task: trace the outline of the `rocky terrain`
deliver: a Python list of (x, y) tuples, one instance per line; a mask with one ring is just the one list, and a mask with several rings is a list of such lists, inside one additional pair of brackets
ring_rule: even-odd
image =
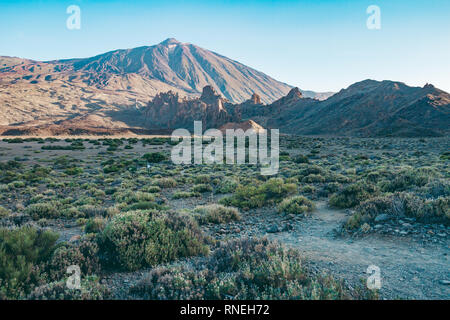
[[(291, 87), (243, 64), (189, 43), (181, 43), (174, 39), (168, 39), (156, 45), (122, 50), (116, 50), (88, 58), (50, 61), (36, 61), (13, 57), (0, 57), (0, 131), (17, 130), (26, 134), (39, 134), (51, 131), (57, 133), (74, 131), (73, 128), (60, 125), (61, 121), (76, 119), (78, 123), (82, 122), (84, 117), (92, 115), (96, 117), (95, 128), (113, 128), (119, 126), (133, 127), (137, 124), (129, 120), (137, 118), (133, 112), (144, 106), (159, 93), (171, 91), (182, 97), (196, 97), (200, 95), (204, 87), (209, 85), (230, 102), (239, 103), (248, 99), (254, 92), (258, 94), (262, 102), (269, 103), (286, 94)], [(305, 90), (306, 95), (323, 99), (332, 93), (317, 93)], [(118, 122), (112, 127), (111, 122)]]
[(401, 82), (365, 80), (354, 84), (342, 90), (326, 100), (313, 103), (301, 100), (281, 112), (278, 118), (271, 117), (271, 125), (284, 127), (286, 132), (301, 134), (351, 135), (370, 136), (438, 136), (449, 132), (450, 116), (450, 95), (443, 91), (429, 84), (422, 87), (410, 87)]
[(169, 133), (176, 128), (191, 128), (194, 120), (202, 120), (205, 128), (219, 128), (228, 123), (251, 121), (265, 128), (278, 128), (281, 133), (311, 135), (358, 136), (370, 137), (383, 136), (440, 136), (448, 134), (450, 126), (450, 95), (430, 84), (421, 87), (410, 87), (401, 82), (366, 80), (354, 84), (335, 94), (304, 91), (279, 82), (262, 73), (223, 56), (190, 44), (178, 42), (174, 39), (168, 39), (156, 45), (124, 50), (116, 50), (90, 58), (48, 61), (42, 62), (10, 57), (0, 57), (0, 135), (61, 135), (94, 134), (104, 135)]
[(347, 136), (403, 136), (407, 137), (426, 136), (439, 136), (448, 134), (450, 126), (450, 95), (429, 84), (422, 88), (407, 86), (401, 82), (365, 80), (354, 84), (324, 101), (305, 97), (298, 88), (291, 89), (288, 94), (270, 104), (263, 104), (258, 94), (254, 93), (249, 99), (239, 104), (233, 104), (216, 93), (212, 87), (206, 86), (200, 98), (182, 99), (172, 92), (158, 95), (148, 106), (146, 110), (147, 128), (191, 128), (194, 120), (202, 120), (206, 128), (217, 128), (228, 122), (252, 121), (265, 128), (277, 128), (283, 133), (312, 135)]

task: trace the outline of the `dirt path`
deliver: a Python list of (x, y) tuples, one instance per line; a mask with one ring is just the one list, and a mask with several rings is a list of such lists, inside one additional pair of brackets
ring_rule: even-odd
[(397, 298), (430, 299), (450, 299), (450, 286), (445, 282), (450, 280), (449, 241), (446, 241), (446, 246), (439, 244), (423, 244), (408, 238), (371, 235), (364, 238), (355, 239), (335, 237), (333, 230), (341, 225), (348, 215), (343, 211), (328, 209), (325, 202), (318, 202), (318, 208), (310, 217), (295, 223), (294, 230), (278, 233), (268, 234), (268, 238), (277, 240), (300, 250), (311, 262), (312, 267), (328, 270), (333, 274), (347, 280), (350, 284), (365, 279), (369, 276), (366, 272), (369, 265), (377, 265), (381, 271), (381, 287), (380, 294), (381, 298), (393, 299)]

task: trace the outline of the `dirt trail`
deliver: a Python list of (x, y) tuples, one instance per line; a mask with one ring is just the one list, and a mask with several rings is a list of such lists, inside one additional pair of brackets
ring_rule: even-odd
[(333, 274), (347, 280), (351, 285), (369, 276), (366, 272), (369, 265), (377, 265), (381, 270), (381, 298), (446, 299), (450, 299), (450, 286), (444, 282), (450, 280), (449, 248), (447, 240), (445, 247), (441, 244), (423, 244), (408, 238), (371, 235), (363, 238), (355, 239), (335, 237), (333, 230), (339, 227), (348, 215), (344, 211), (328, 209), (325, 202), (319, 202), (317, 210), (310, 217), (296, 223), (293, 230), (280, 233), (268, 234), (268, 238), (277, 240), (300, 250), (311, 263), (312, 267), (329, 270)]

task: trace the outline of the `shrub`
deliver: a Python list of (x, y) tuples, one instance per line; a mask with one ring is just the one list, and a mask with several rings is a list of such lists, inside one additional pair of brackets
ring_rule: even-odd
[(106, 220), (103, 218), (99, 217), (95, 217), (95, 218), (88, 219), (85, 224), (84, 229), (85, 233), (96, 233), (101, 232), (104, 228), (106, 224)]
[(320, 166), (316, 165), (308, 165), (306, 166), (302, 166), (303, 169), (300, 170), (299, 173), (300, 176), (305, 177), (312, 174), (317, 175), (325, 175), (325, 171)]
[(309, 161), (308, 157), (307, 157), (303, 155), (299, 154), (300, 155), (296, 155), (293, 159), (293, 162), (298, 163), (309, 163)]
[(379, 193), (377, 188), (372, 185), (368, 183), (358, 182), (347, 186), (332, 196), (329, 201), (329, 205), (339, 208), (350, 208), (355, 206), (366, 200), (371, 197), (375, 196)]
[(133, 203), (127, 206), (123, 209), (123, 211), (127, 211), (144, 210), (158, 209), (162, 209), (164, 208), (160, 205), (154, 202), (148, 201), (138, 201), (140, 202)]
[(434, 198), (442, 197), (446, 197), (450, 196), (450, 181), (448, 180), (433, 180), (423, 187), (423, 192), (428, 196), (430, 196)]
[(50, 219), (54, 218), (58, 218), (59, 212), (57, 208), (54, 203), (36, 203), (30, 205), (25, 209), (25, 213), (31, 216), (33, 220), (38, 220), (44, 218)]
[(212, 182), (211, 176), (207, 175), (199, 175), (194, 178), (194, 183), (197, 184), (208, 184)]
[(108, 266), (128, 270), (135, 270), (147, 266), (152, 266), (179, 258), (207, 253), (207, 247), (204, 242), (204, 238), (197, 226), (193, 221), (186, 217), (182, 217), (177, 215), (167, 215), (156, 212), (146, 213), (135, 211), (120, 214), (113, 217), (110, 223), (108, 223), (101, 235), (100, 240), (104, 262)]
[(149, 193), (159, 193), (161, 190), (161, 188), (157, 186), (148, 186), (148, 187), (141, 189), (144, 190)]
[(69, 168), (65, 169), (64, 173), (68, 175), (78, 175), (82, 173), (83, 173), (83, 169), (79, 167), (71, 167), (73, 168)]
[(315, 192), (316, 192), (316, 188), (314, 186), (310, 185), (305, 185), (301, 187), (300, 190), (301, 193), (311, 194)]
[(0, 206), (0, 218), (7, 217), (10, 213), (10, 211), (2, 206)]
[(155, 185), (161, 188), (172, 188), (176, 187), (177, 183), (173, 178), (160, 178), (155, 181)]
[(215, 223), (217, 224), (240, 220), (240, 214), (237, 209), (216, 204), (212, 204), (210, 205), (200, 206), (195, 208), (194, 212), (198, 214), (197, 218), (200, 223)]
[(98, 282), (98, 278), (94, 277), (89, 277), (81, 280), (81, 289), (69, 289), (67, 286), (65, 281), (59, 281), (50, 283), (36, 288), (27, 298), (30, 300), (103, 300), (111, 298), (112, 295), (108, 288)]
[(202, 195), (198, 192), (192, 192), (176, 191), (172, 196), (173, 199), (181, 199), (195, 197), (199, 197)]
[(351, 230), (358, 228), (362, 223), (373, 223), (376, 217), (380, 214), (389, 214), (392, 218), (411, 217), (416, 219), (420, 222), (429, 223), (441, 223), (446, 225), (450, 225), (450, 197), (427, 200), (422, 199), (414, 195), (407, 193), (395, 193), (397, 194), (381, 197), (377, 197), (364, 202), (356, 208), (355, 212), (349, 219), (344, 226), (346, 229)]
[(238, 186), (238, 182), (236, 180), (228, 178), (224, 178), (219, 184), (216, 190), (216, 193), (231, 193), (235, 191)]
[(49, 281), (58, 281), (62, 280), (68, 276), (66, 272), (68, 267), (72, 265), (79, 265), (82, 277), (89, 275), (97, 274), (101, 271), (101, 267), (98, 254), (99, 254), (99, 248), (95, 238), (90, 235), (83, 238), (78, 245), (71, 243), (65, 243), (61, 245), (55, 250), (46, 266)]
[(176, 299), (180, 300), (201, 299), (246, 299), (250, 300), (265, 299), (354, 299), (373, 298), (377, 295), (364, 288), (354, 289), (345, 286), (342, 281), (338, 281), (329, 276), (315, 274), (305, 267), (298, 251), (285, 248), (278, 244), (270, 242), (266, 239), (258, 240), (241, 239), (224, 243), (211, 255), (205, 263), (201, 262), (188, 266), (160, 267), (152, 270), (147, 276), (131, 289), (131, 293), (145, 299)]
[(450, 151), (446, 151), (448, 152), (445, 152), (440, 155), (440, 159), (445, 160), (450, 160)]
[(314, 203), (305, 197), (301, 196), (298, 196), (283, 200), (280, 204), (278, 208), (279, 213), (290, 214), (304, 214), (312, 211), (316, 208), (315, 207)]
[(95, 205), (85, 204), (78, 208), (78, 210), (82, 215), (83, 217), (87, 218), (101, 216), (107, 216), (107, 209), (101, 206)]
[(41, 272), (43, 265), (53, 253), (58, 234), (48, 231), (44, 231), (29, 227), (21, 227), (23, 228), (13, 229), (0, 228), (0, 299), (15, 299), (22, 298), (41, 282), (42, 277)]
[(326, 181), (326, 178), (318, 174), (310, 174), (304, 177), (303, 176), (302, 182), (307, 183), (322, 183)]
[(380, 184), (380, 189), (385, 192), (389, 192), (404, 191), (410, 188), (415, 187), (421, 187), (425, 185), (429, 182), (432, 177), (438, 176), (434, 169), (428, 168), (420, 168), (418, 169), (409, 169), (401, 171), (393, 176), (391, 179), (382, 181)]
[(280, 202), (286, 196), (295, 192), (297, 188), (295, 184), (285, 184), (282, 178), (273, 178), (257, 187), (253, 186), (247, 186), (239, 185), (231, 197), (221, 199), (219, 203), (240, 208), (247, 209), (261, 207), (268, 204)]
[(211, 186), (206, 184), (197, 184), (192, 187), (192, 192), (196, 193), (200, 193), (211, 192), (213, 190)]
[(154, 152), (156, 153), (146, 153), (143, 157), (147, 162), (152, 163), (158, 163), (166, 160), (167, 158), (164, 153), (158, 152)]

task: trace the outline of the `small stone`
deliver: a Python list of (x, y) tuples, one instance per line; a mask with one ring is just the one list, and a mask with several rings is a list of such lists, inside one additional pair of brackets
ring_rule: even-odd
[(408, 228), (412, 227), (413, 226), (409, 223), (403, 223), (402, 226)]
[(370, 231), (371, 228), (369, 224), (365, 223), (360, 227), (362, 228), (360, 228), (362, 232), (366, 233)]
[(381, 214), (377, 216), (374, 221), (376, 222), (380, 222), (384, 221), (389, 220), (389, 215), (387, 214)]
[(268, 233), (275, 233), (279, 232), (279, 230), (278, 226), (274, 225), (271, 225), (267, 230)]
[(79, 235), (76, 235), (72, 236), (69, 240), (69, 242), (73, 242), (77, 241), (81, 239), (81, 236)]

